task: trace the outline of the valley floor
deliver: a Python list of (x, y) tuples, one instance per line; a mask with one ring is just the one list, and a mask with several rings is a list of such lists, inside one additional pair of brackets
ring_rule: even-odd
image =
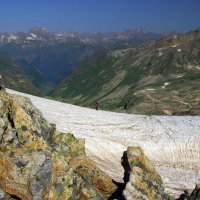
[(162, 178), (167, 191), (173, 194), (177, 195), (181, 193), (183, 189), (194, 189), (196, 183), (200, 183), (200, 116), (149, 116), (137, 115), (109, 112), (81, 107), (20, 93), (7, 89), (8, 92), (18, 94), (29, 97), (33, 103), (43, 114), (48, 121), (56, 124), (59, 131), (73, 133), (76, 137), (85, 139), (86, 147), (86, 154), (104, 171), (117, 181), (122, 182), (124, 173), (121, 163), (121, 157), (128, 146), (140, 146), (153, 163)]

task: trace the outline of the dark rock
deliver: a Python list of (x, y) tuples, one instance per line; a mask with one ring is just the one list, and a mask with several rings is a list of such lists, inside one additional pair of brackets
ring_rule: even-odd
[(18, 165), (16, 166), (23, 169), (26, 165), (24, 162), (20, 161), (18, 161), (18, 162), (14, 164)]
[(191, 192), (190, 200), (200, 200), (200, 185), (196, 185), (196, 186), (192, 193)]
[(194, 189), (190, 195), (189, 194), (187, 191), (184, 191), (184, 193), (180, 195), (180, 197), (176, 200), (200, 200), (200, 185), (196, 185), (195, 189)]
[(22, 125), (22, 128), (21, 126), (22, 131), (27, 131), (28, 129), (26, 126)]

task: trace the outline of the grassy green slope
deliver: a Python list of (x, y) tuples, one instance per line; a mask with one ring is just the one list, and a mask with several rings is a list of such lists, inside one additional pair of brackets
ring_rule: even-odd
[(38, 44), (28, 44), (24, 46), (20, 44), (12, 43), (5, 44), (0, 46), (0, 55), (7, 54), (12, 55), (17, 63), (21, 65), (27, 66), (30, 70), (33, 69), (39, 73), (45, 79), (51, 82), (56, 83), (59, 81), (69, 73), (72, 67), (77, 65), (83, 61), (84, 59), (88, 59), (97, 52), (99, 51), (100, 47), (94, 45), (88, 44), (84, 44), (77, 41), (69, 41), (71, 42), (56, 43), (50, 44), (52, 43)]
[[(105, 52), (103, 52), (103, 53), (93, 60), (88, 62), (84, 64), (79, 68), (74, 69), (74, 73), (67, 79), (62, 82), (61, 85), (63, 85), (67, 84), (67, 88), (62, 88), (62, 92), (60, 93), (59, 89), (58, 91), (53, 94), (61, 94), (62, 96), (63, 98), (68, 97), (73, 97), (78, 95), (81, 94), (85, 96), (93, 96), (98, 92), (96, 91), (101, 90), (101, 87), (104, 82), (108, 80), (112, 77), (114, 76), (113, 73), (112, 67), (114, 63), (113, 59)], [(100, 76), (98, 75), (101, 71), (102, 73)], [(60, 86), (57, 87), (60, 88)]]
[(110, 52), (104, 52), (93, 60), (84, 64), (76, 69), (70, 77), (62, 81), (58, 88), (52, 94), (53, 97), (63, 101), (85, 106), (91, 107), (97, 99), (101, 101), (101, 108), (109, 110), (124, 111), (124, 106), (127, 102), (127, 111), (131, 113), (150, 114), (200, 114), (200, 29), (182, 36), (181, 35), (164, 38), (151, 44), (141, 46), (137, 48), (133, 48), (118, 50)]
[(6, 87), (19, 91), (20, 91), (31, 94), (42, 96), (46, 95), (48, 92), (53, 86), (52, 84), (48, 82), (41, 78), (41, 77), (38, 73), (31, 69), (28, 69), (25, 67), (12, 62), (11, 59), (7, 59), (0, 57), (0, 74), (2, 75), (5, 86)]

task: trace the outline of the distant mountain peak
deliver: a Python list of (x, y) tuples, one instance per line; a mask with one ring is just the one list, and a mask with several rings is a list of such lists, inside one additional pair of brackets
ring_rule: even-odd
[(151, 33), (151, 31), (149, 31), (143, 28), (138, 28), (134, 29), (130, 29), (125, 32), (132, 33), (140, 34), (143, 33), (141, 34)]
[(41, 28), (36, 27), (32, 28), (29, 32), (30, 33), (46, 33), (49, 31), (45, 28)]

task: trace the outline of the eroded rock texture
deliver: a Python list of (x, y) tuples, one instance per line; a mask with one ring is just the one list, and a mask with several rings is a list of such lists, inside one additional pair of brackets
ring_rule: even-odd
[(71, 134), (64, 134), (57, 131), (54, 125), (49, 124), (43, 117), (40, 111), (34, 107), (28, 98), (15, 95), (9, 95), (3, 89), (0, 92), (0, 199), (44, 200), (69, 199), (106, 199), (117, 189), (110, 177), (109, 177), (98, 168), (93, 165), (92, 161), (88, 159), (85, 155), (84, 140), (78, 140)]
[(123, 158), (123, 162), (122, 162), (125, 169), (125, 177), (124, 177), (126, 184), (125, 190), (123, 192), (125, 199), (130, 200), (159, 200), (168, 199), (167, 195), (164, 193), (164, 189), (162, 183), (162, 179), (153, 166), (150, 160), (145, 156), (143, 151), (141, 148), (137, 147), (128, 147), (128, 149), (126, 153), (125, 151)]

